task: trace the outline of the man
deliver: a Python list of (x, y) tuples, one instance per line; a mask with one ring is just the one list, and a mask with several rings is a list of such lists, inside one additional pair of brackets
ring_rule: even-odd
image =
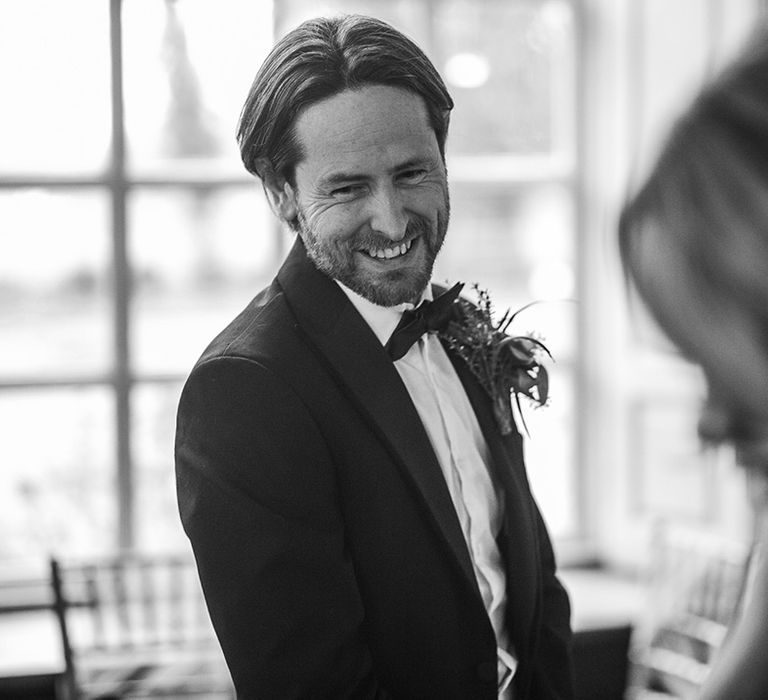
[(208, 346), (185, 386), (179, 409), (176, 454), (180, 514), (194, 549), (209, 610), (241, 698), (571, 698), (569, 602), (557, 579), (550, 541), (528, 486), (518, 431), (503, 435), (494, 422), (492, 403), (461, 358), (447, 352), (436, 333), (427, 333), (410, 345), (389, 339), (405, 310), (433, 296), (428, 279), (447, 230), (449, 210), (444, 151), (451, 101), (440, 76), (418, 47), (390, 26), (368, 17), (308, 21), (279, 41), (257, 75), (242, 113), (238, 136), (246, 167), (261, 179), (273, 210), (299, 235), (275, 280)]

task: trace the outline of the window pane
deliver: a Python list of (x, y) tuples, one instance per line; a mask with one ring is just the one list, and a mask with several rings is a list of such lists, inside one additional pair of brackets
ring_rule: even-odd
[(243, 172), (235, 140), (236, 122), (256, 70), (272, 44), (272, 3), (249, 0), (229, 0), (223, 3), (206, 0), (179, 0), (172, 2), (158, 0), (154, 2), (123, 2), (126, 129), (130, 161), (136, 171), (154, 170), (162, 164), (206, 162), (209, 175), (212, 161), (229, 171)]
[(454, 154), (482, 155), (517, 154), (557, 154), (565, 149), (570, 156), (574, 116), (573, 37), (570, 3), (560, 0), (535, 1), (527, 0), (493, 0), (481, 3), (464, 0), (445, 0), (435, 4), (433, 56), (457, 104), (452, 115), (448, 148)]
[(468, 283), (478, 282), (492, 290), (498, 308), (514, 310), (532, 301), (572, 299), (575, 291), (574, 229), (575, 225), (572, 194), (567, 187), (553, 184), (527, 185), (457, 183), (451, 187), (451, 221), (444, 248), (438, 259), (435, 273), (438, 278), (461, 279)]
[(362, 14), (376, 17), (393, 25), (417, 42), (425, 52), (429, 55), (430, 21), (430, 0), (276, 0), (277, 35), (282, 36), (305, 20), (321, 16), (332, 16), (340, 14)]
[[(526, 465), (531, 486), (552, 536), (574, 536), (579, 534), (578, 511), (578, 483), (577, 456), (575, 442), (575, 373), (572, 366), (561, 364), (558, 359), (557, 363), (548, 363), (550, 386), (550, 402), (545, 407), (538, 407), (521, 400), (523, 418), (526, 426), (518, 426), (525, 438)], [(526, 437), (525, 428), (529, 431)]]
[(114, 476), (114, 411), (111, 393), (107, 388), (86, 388), (51, 390), (6, 390), (0, 393), (0, 423), (3, 427), (3, 438), (0, 442), (0, 520), (0, 557), (28, 556), (56, 551), (71, 553), (87, 553), (108, 549), (116, 543)]
[(130, 252), (135, 275), (135, 301), (132, 327), (134, 364), (139, 372), (168, 372), (185, 374), (212, 339), (274, 275), (286, 236), (278, 228), (261, 191), (254, 186), (209, 190), (138, 190), (131, 200)]
[(0, 192), (0, 343), (0, 375), (11, 379), (32, 375), (38, 378), (63, 374), (104, 373), (111, 368), (110, 296), (111, 290), (110, 245), (107, 229), (107, 202), (101, 193), (92, 191), (56, 192), (39, 189)]
[(3, 102), (2, 115), (3, 127), (0, 131), (0, 163), (3, 171), (59, 173), (91, 172), (104, 167), (111, 132), (109, 78), (109, 3), (90, 0), (20, 0), (0, 3), (0, 92)]
[(182, 384), (160, 385), (143, 384), (136, 387), (132, 395), (133, 454), (136, 467), (135, 520), (137, 546), (144, 550), (168, 551), (188, 547), (178, 513), (175, 486), (175, 476), (173, 456), (176, 412)]

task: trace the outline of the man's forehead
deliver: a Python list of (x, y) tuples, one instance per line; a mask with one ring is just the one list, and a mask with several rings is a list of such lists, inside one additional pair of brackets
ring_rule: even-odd
[(344, 168), (346, 161), (387, 156), (395, 161), (429, 157), (437, 143), (423, 98), (419, 95), (396, 87), (372, 85), (356, 90), (347, 90), (308, 107), (297, 118), (295, 129), (305, 160)]

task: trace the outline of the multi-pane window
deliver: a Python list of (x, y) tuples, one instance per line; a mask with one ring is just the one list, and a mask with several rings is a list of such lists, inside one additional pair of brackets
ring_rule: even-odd
[(291, 240), (270, 214), (258, 183), (243, 170), (234, 138), (237, 118), (255, 72), (275, 38), (307, 16), (344, 11), (364, 12), (386, 19), (418, 41), (444, 75), (455, 100), (447, 155), (453, 218), (436, 276), (478, 283), (490, 291), (499, 311), (542, 300), (519, 316), (514, 331), (539, 331), (554, 354), (551, 406), (538, 411), (525, 408), (531, 481), (555, 535), (574, 535), (579, 529), (574, 442), (575, 295), (575, 17), (569, 0), (359, 0), (344, 2), (226, 0), (17, 0), (0, 4), (0, 82), (5, 106), (0, 142), (0, 459), (0, 557), (58, 550), (86, 552), (118, 545), (167, 549), (182, 544), (173, 484), (173, 437), (176, 405), (184, 377), (209, 340), (272, 278)]

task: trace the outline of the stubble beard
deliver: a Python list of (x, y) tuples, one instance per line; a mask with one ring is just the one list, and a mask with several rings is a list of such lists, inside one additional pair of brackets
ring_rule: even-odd
[(320, 271), (329, 277), (337, 280), (353, 291), (375, 304), (386, 307), (408, 302), (417, 302), (430, 280), (436, 258), (444, 242), (450, 216), (450, 206), (447, 196), (445, 205), (438, 213), (434, 230), (427, 218), (415, 217), (407, 223), (405, 241), (417, 238), (424, 247), (424, 262), (418, 269), (394, 270), (374, 276), (358, 267), (357, 259), (359, 249), (379, 249), (391, 247), (393, 243), (390, 239), (371, 233), (367, 235), (353, 235), (344, 239), (327, 241), (320, 238), (308, 223), (302, 210), (298, 216), (298, 232), (304, 243), (309, 257)]

